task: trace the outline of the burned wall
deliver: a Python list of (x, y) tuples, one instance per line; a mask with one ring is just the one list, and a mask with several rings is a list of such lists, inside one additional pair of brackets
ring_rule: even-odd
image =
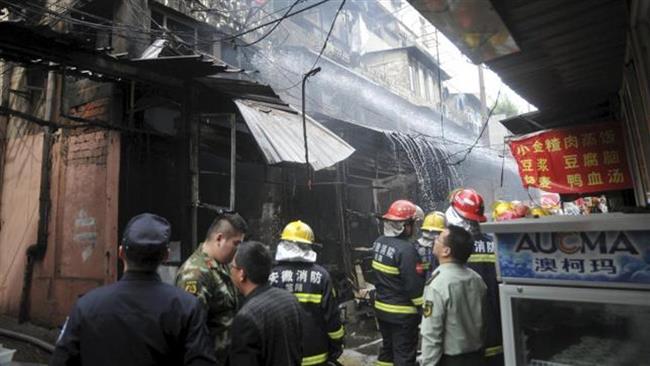
[(5, 140), (4, 161), (0, 213), (0, 313), (17, 316), (18, 312), (23, 281), (23, 277), (26, 261), (26, 248), (36, 242), (38, 219), (38, 193), (40, 185), (40, 171), (43, 137), (37, 133)]
[[(111, 120), (113, 108), (112, 97), (105, 100), (92, 100), (61, 110), (61, 77), (54, 77), (51, 104), (46, 107), (47, 77), (16, 67), (11, 73), (12, 91), (5, 100), (8, 107), (41, 119), (51, 118), (50, 122), (61, 125), (53, 134), (51, 153), (44, 158), (51, 160), (49, 200), (50, 204), (47, 231), (45, 257), (35, 263), (28, 307), (32, 321), (48, 325), (60, 325), (78, 297), (91, 289), (116, 279), (117, 206), (117, 184), (119, 173), (120, 138), (118, 133), (92, 128), (74, 127), (61, 116), (66, 115), (99, 120)], [(8, 120), (3, 137), (4, 150), (2, 156), (4, 162), (1, 186), (0, 218), (0, 313), (18, 315), (23, 287), (27, 247), (36, 243), (39, 220), (39, 200), (43, 159), (43, 129), (35, 123), (13, 117)], [(47, 107), (55, 111), (48, 117), (44, 116)]]
[(50, 216), (47, 254), (43, 262), (36, 267), (32, 291), (32, 317), (35, 321), (57, 326), (62, 323), (77, 298), (93, 288), (115, 281), (117, 277), (117, 213), (120, 142), (119, 133), (98, 130), (90, 131), (62, 131), (57, 136), (52, 151), (51, 211)]

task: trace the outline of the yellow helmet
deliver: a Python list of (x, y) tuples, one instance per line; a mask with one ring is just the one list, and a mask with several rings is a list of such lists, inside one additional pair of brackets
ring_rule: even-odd
[(440, 232), (444, 230), (446, 226), (446, 217), (444, 213), (439, 211), (435, 211), (426, 215), (421, 226), (421, 230), (432, 231), (436, 231)]
[(308, 244), (313, 244), (314, 240), (314, 234), (310, 226), (303, 222), (299, 220), (288, 223), (281, 233), (281, 240), (291, 241), (294, 242)]

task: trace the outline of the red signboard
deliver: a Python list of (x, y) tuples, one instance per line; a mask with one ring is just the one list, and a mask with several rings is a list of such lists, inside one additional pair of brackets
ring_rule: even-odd
[(545, 191), (565, 194), (576, 193), (587, 193), (631, 188), (632, 183), (626, 160), (623, 137), (620, 126), (616, 122), (570, 128), (546, 130), (522, 136), (511, 140), (509, 144), (512, 153), (517, 161), (520, 175), (524, 187), (537, 187)]

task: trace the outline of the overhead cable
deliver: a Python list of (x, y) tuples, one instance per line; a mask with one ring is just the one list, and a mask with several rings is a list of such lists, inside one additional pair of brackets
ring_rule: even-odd
[[(346, 0), (342, 0), (342, 1), (334, 17), (322, 47), (312, 66), (307, 70), (313, 70), (317, 65), (328, 44), (331, 35), (335, 25), (337, 19), (342, 9), (346, 2)], [(299, 80), (294, 84), (286, 88), (276, 90), (279, 92), (286, 91), (295, 87), (300, 84), (302, 80)]]

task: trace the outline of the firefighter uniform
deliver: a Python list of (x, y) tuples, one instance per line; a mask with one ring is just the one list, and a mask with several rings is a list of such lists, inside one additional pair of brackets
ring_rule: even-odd
[(425, 277), (427, 281), (430, 278), (438, 263), (433, 253), (433, 244), (438, 235), (446, 228), (446, 218), (443, 212), (436, 211), (425, 215), (421, 228), (421, 236), (415, 243), (415, 247), (417, 251), (425, 272)]
[(328, 359), (336, 360), (342, 352), (342, 342), (344, 334), (344, 329), (341, 323), (337, 300), (328, 272), (321, 266), (313, 263), (281, 262), (272, 270), (269, 280), (272, 286), (286, 289), (294, 294), (305, 311), (307, 316), (303, 319), (303, 351), (302, 366), (325, 364)]
[(436, 259), (433, 253), (432, 246), (429, 239), (425, 238), (421, 238), (414, 243), (414, 244), (424, 271), (425, 271), (425, 279), (428, 280), (431, 276), (438, 264)]
[(504, 364), (503, 354), (498, 285), (495, 266), (496, 260), (493, 239), (489, 236), (481, 233), (479, 222), (486, 222), (483, 199), (474, 189), (459, 189), (452, 192), (450, 199), (451, 204), (446, 213), (446, 217), (449, 224), (460, 226), (472, 233), (474, 240), (474, 250), (468, 261), (467, 266), (479, 274), (487, 285), (487, 333), (485, 355), (488, 366), (500, 366)]
[(374, 307), (383, 341), (377, 363), (378, 366), (397, 365), (415, 365), (418, 336), (418, 329), (423, 301), (424, 272), (416, 250), (410, 242), (403, 238), (395, 237), (381, 236), (373, 244), (374, 257), (372, 263), (375, 274), (376, 297)]
[(272, 270), (269, 279), (271, 286), (285, 289), (294, 294), (304, 310), (306, 315), (303, 320), (303, 350), (302, 365), (324, 365), (329, 360), (336, 360), (342, 353), (344, 330), (340, 317), (336, 295), (329, 273), (321, 266), (315, 263), (316, 253), (311, 249), (314, 239), (313, 231), (308, 225), (300, 221), (295, 221), (288, 224), (283, 231), (275, 258), (278, 263)]
[(485, 347), (485, 355), (488, 366), (504, 365), (501, 326), (501, 319), (499, 303), (499, 291), (495, 264), (496, 260), (493, 239), (488, 235), (478, 232), (474, 234), (474, 251), (468, 260), (467, 266), (473, 270), (481, 276), (487, 285), (487, 335)]

